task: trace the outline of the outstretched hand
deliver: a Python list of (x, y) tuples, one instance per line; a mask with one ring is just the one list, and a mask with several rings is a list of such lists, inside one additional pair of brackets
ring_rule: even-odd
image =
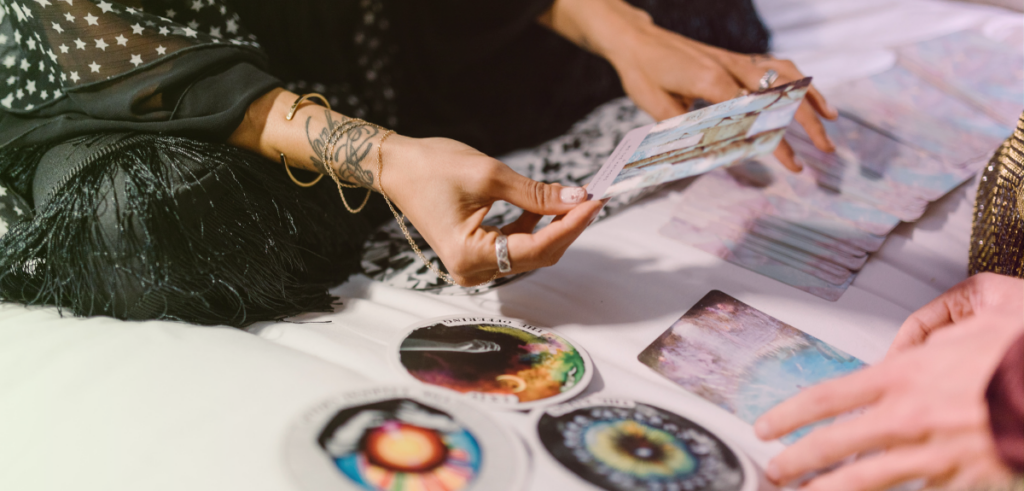
[(814, 422), (864, 408), (863, 415), (814, 430), (774, 458), (767, 467), (767, 477), (777, 483), (787, 483), (858, 454), (859, 460), (812, 478), (802, 490), (859, 491), (883, 490), (902, 482), (922, 478), (930, 485), (962, 489), (1003, 484), (1013, 476), (998, 456), (990, 430), (985, 390), (1006, 350), (1024, 331), (1024, 320), (1019, 309), (992, 308), (953, 327), (933, 334), (922, 344), (911, 347), (859, 372), (809, 388), (765, 413), (755, 424), (756, 435), (765, 440), (775, 439)]

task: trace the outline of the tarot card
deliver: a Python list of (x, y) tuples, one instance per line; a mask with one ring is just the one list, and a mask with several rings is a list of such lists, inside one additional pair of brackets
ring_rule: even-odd
[(794, 116), (810, 85), (810, 77), (795, 82), (707, 107), (636, 130), (626, 137), (588, 186), (591, 194), (598, 199), (703, 173), (713, 169), (774, 151)]
[(593, 375), (592, 361), (585, 351), (561, 335), (509, 318), (460, 316), (434, 319), (415, 325), (396, 346), (396, 360), (401, 370), (419, 382), (459, 392), (487, 406), (505, 409), (525, 409), (566, 400), (585, 390)]
[[(750, 424), (774, 406), (795, 395), (802, 389), (855, 371), (865, 366), (862, 362), (846, 353), (761, 312), (720, 291), (711, 291), (638, 356), (638, 360), (685, 389), (709, 401)], [(803, 428), (781, 440), (791, 444), (810, 430)]]
[(1015, 49), (1009, 49), (974, 30), (965, 30), (934, 39), (901, 47), (897, 51), (902, 65), (932, 84), (958, 96), (1010, 129), (1014, 128), (1024, 109), (1024, 53), (1018, 44)]
[(301, 489), (308, 491), (415, 491), (428, 489), (450, 491), (521, 489), (524, 484), (527, 466), (526, 455), (517, 438), (495, 423), (482, 412), (453, 394), (421, 387), (377, 387), (349, 393), (318, 404), (293, 425), (286, 440), (286, 462)]
[(682, 416), (661, 408), (629, 400), (603, 397), (593, 398), (537, 410), (532, 415), (536, 432), (534, 436), (548, 455), (577, 477), (599, 488), (611, 491), (685, 490), (690, 491), (754, 491), (758, 483), (754, 468), (743, 454), (702, 426)]
[(828, 91), (829, 98), (846, 116), (889, 136), (902, 143), (927, 152), (952, 165), (972, 162), (991, 154), (1013, 130), (996, 121), (969, 104), (933, 86), (900, 64), (881, 74), (835, 87)]

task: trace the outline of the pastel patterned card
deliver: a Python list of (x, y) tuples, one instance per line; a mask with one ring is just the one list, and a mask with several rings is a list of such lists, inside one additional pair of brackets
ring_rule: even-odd
[(626, 136), (588, 186), (591, 194), (599, 199), (704, 173), (719, 167), (770, 153), (775, 150), (803, 100), (810, 85), (810, 77), (801, 80), (704, 108), (635, 130)]
[[(710, 292), (640, 354), (638, 360), (685, 389), (709, 401), (750, 424), (774, 406), (795, 395), (802, 389), (855, 371), (865, 366), (860, 360), (762, 312), (718, 290)], [(781, 440), (790, 444), (807, 433), (810, 428), (803, 428)]]

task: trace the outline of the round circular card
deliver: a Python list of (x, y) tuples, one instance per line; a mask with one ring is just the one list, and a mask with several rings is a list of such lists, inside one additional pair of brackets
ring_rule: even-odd
[(753, 467), (744, 456), (703, 427), (681, 416), (653, 406), (626, 400), (600, 398), (574, 402), (536, 411), (533, 415), (537, 438), (548, 454), (574, 475), (603, 489), (617, 491), (751, 491), (756, 489), (757, 483)]
[(303, 489), (309, 491), (418, 491), (422, 490), (459, 491), (505, 489), (521, 489), (526, 473), (526, 455), (518, 440), (482, 413), (450, 393), (423, 387), (382, 387), (349, 393), (317, 405), (295, 424), (286, 441), (286, 463)]
[(412, 327), (396, 347), (397, 361), (402, 370), (420, 382), (456, 391), (491, 407), (507, 409), (526, 409), (565, 401), (583, 391), (593, 376), (592, 362), (588, 354), (568, 339), (550, 331), (507, 318), (460, 316), (429, 320)]

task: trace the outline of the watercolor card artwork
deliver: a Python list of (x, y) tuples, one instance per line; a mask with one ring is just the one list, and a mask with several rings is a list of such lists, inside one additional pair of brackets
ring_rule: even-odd
[(511, 319), (497, 318), (452, 317), (427, 322), (411, 330), (398, 347), (398, 360), (403, 370), (420, 382), (456, 391), (487, 405), (511, 409), (528, 409), (539, 404), (548, 404), (565, 400), (584, 390), (593, 374), (590, 357), (566, 338), (552, 332)]
[[(860, 360), (753, 308), (720, 291), (711, 291), (638, 356), (638, 360), (675, 383), (751, 424), (769, 409), (798, 393), (802, 389), (855, 371), (865, 366)], [(781, 440), (788, 444), (807, 433), (806, 427)]]
[(811, 78), (801, 80), (704, 108), (635, 130), (626, 136), (588, 187), (595, 198), (603, 198), (704, 173), (716, 168), (772, 152), (777, 147), (809, 89)]

